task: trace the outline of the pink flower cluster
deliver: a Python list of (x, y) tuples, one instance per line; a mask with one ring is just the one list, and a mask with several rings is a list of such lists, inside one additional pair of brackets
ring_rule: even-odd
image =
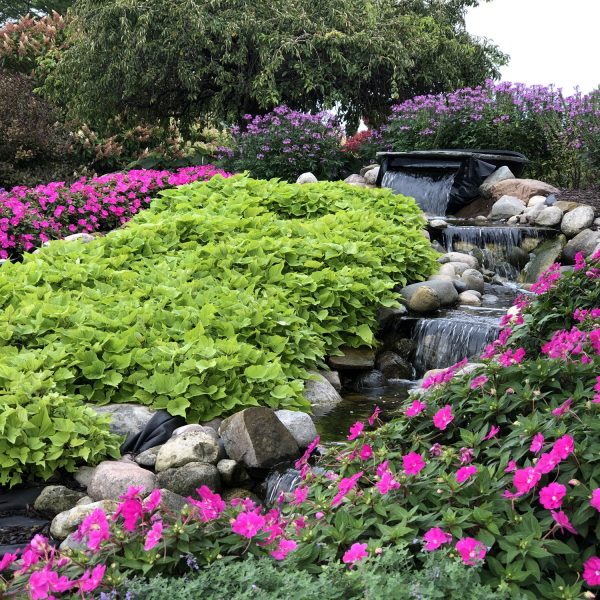
[(123, 224), (148, 205), (159, 190), (208, 179), (217, 174), (228, 177), (229, 173), (216, 169), (212, 164), (183, 168), (173, 172), (164, 170), (134, 170), (124, 173), (115, 173), (87, 179), (83, 178), (70, 185), (60, 182), (55, 182), (33, 188), (16, 187), (9, 191), (0, 191), (0, 258), (17, 257), (40, 246), (51, 239), (60, 239), (75, 233), (106, 232)]
[[(455, 547), (461, 558), (464, 563), (470, 566), (474, 566), (480, 564), (487, 554), (487, 548), (482, 542), (470, 537), (466, 537), (461, 539), (457, 542)], [(440, 548), (441, 546), (452, 542), (452, 535), (437, 527), (429, 529), (424, 535), (423, 539), (425, 543), (423, 548), (427, 551), (434, 551)]]
[(586, 364), (591, 362), (593, 354), (600, 355), (600, 327), (595, 327), (589, 332), (583, 331), (576, 327), (572, 327), (570, 331), (562, 330), (555, 332), (550, 341), (542, 346), (542, 352), (551, 358), (565, 360), (578, 360)]
[(463, 360), (440, 372), (434, 374), (424, 380), (421, 386), (424, 390), (425, 389), (447, 383), (452, 380), (457, 371), (458, 371), (468, 363), (468, 359), (464, 358)]

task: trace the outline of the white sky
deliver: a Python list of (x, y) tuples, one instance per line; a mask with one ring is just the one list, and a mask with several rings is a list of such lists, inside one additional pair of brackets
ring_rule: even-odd
[(493, 0), (469, 11), (467, 15), (467, 28), (470, 33), (493, 40), (503, 51), (511, 56), (510, 62), (502, 71), (502, 80), (530, 84), (556, 84), (570, 94), (578, 84), (583, 92), (590, 91), (600, 85), (600, 0)]

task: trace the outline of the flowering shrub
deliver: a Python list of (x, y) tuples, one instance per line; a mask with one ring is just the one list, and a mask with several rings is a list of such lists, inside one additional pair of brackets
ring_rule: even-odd
[(269, 113), (257, 116), (245, 115), (245, 128), (233, 127), (231, 131), (233, 142), (232, 148), (221, 148), (221, 155), (225, 168), (235, 171), (249, 171), (253, 177), (269, 179), (277, 177), (289, 181), (295, 181), (301, 173), (310, 171), (321, 179), (335, 179), (343, 163), (340, 147), (343, 132), (335, 122), (335, 117), (329, 113), (310, 114), (294, 111), (285, 106), (279, 106)]
[[(291, 408), (309, 407), (302, 393), (307, 371), (344, 345), (372, 344), (378, 307), (397, 305), (394, 286), (425, 278), (435, 269), (435, 253), (422, 233), (423, 217), (414, 201), (384, 190), (361, 189), (339, 182), (305, 186), (253, 180), (241, 175), (226, 179), (217, 175), (209, 181), (163, 191), (161, 196), (123, 228), (85, 244), (56, 242), (34, 254), (25, 254), (22, 263), (5, 263), (0, 269), (0, 363), (0, 403), (29, 379), (62, 395), (101, 404), (132, 401), (162, 409), (197, 422), (257, 405)], [(143, 173), (133, 181), (140, 187), (135, 193), (128, 179), (112, 176), (100, 177), (97, 184), (113, 191), (124, 211), (131, 193), (143, 200), (152, 185), (189, 179), (185, 170), (177, 174)], [(85, 199), (85, 210), (105, 210), (116, 225), (128, 215), (108, 211), (116, 207), (92, 187)], [(7, 481), (21, 476), (30, 466), (26, 460), (8, 469)], [(57, 207), (44, 195), (48, 207)]]
[(133, 170), (126, 173), (115, 173), (89, 179), (83, 178), (70, 185), (60, 181), (32, 188), (16, 187), (9, 191), (0, 191), (0, 258), (17, 257), (38, 247), (49, 240), (62, 238), (75, 233), (105, 232), (120, 226), (149, 204), (153, 196), (160, 190), (189, 183), (195, 181), (209, 179), (216, 174), (228, 175), (210, 165), (180, 169), (174, 172), (145, 170)]
[(483, 86), (461, 89), (449, 94), (419, 96), (393, 107), (389, 120), (373, 137), (382, 141), (383, 147), (398, 151), (407, 150), (449, 148), (497, 148), (523, 152), (532, 161), (527, 170), (531, 176), (549, 180), (559, 185), (575, 187), (596, 183), (600, 169), (600, 92), (596, 91), (586, 95), (579, 92), (566, 98), (560, 90), (550, 87), (505, 83), (495, 84), (490, 81)]

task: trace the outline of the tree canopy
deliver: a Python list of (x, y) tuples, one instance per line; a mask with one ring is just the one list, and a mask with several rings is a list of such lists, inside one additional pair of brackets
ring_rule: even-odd
[(23, 0), (9, 0), (0, 7), (0, 24), (9, 20), (16, 20), (28, 14), (39, 16), (52, 13), (54, 11), (62, 14), (73, 4), (73, 0), (35, 0), (31, 1)]
[(506, 58), (495, 46), (472, 37), (463, 26), (466, 7), (478, 4), (478, 0), (267, 0), (80, 0), (74, 5), (73, 39), (46, 85), (46, 90), (75, 116), (100, 127), (116, 115), (123, 119), (156, 121), (176, 118), (185, 124), (200, 117), (230, 122), (239, 120), (242, 114), (264, 112), (283, 102), (300, 111), (336, 106), (349, 123), (356, 123), (361, 116), (378, 123), (394, 101), (429, 92), (448, 91), (460, 86), (477, 84), (497, 75)]

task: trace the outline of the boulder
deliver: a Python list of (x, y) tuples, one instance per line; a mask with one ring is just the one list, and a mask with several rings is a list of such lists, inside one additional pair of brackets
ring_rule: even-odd
[(391, 351), (386, 351), (379, 355), (376, 361), (377, 368), (383, 375), (386, 379), (410, 379), (413, 374), (413, 368), (411, 364), (401, 356)]
[(530, 208), (539, 205), (545, 205), (546, 203), (546, 197), (544, 196), (539, 195), (531, 197), (527, 203), (527, 207)]
[(372, 371), (360, 373), (352, 382), (351, 387), (355, 392), (361, 392), (365, 390), (375, 389), (383, 387), (387, 384), (387, 380), (381, 372), (377, 370), (372, 370)]
[(581, 251), (585, 257), (591, 256), (600, 242), (600, 232), (589, 229), (585, 229), (579, 233), (565, 245), (562, 255), (563, 261), (568, 264), (573, 264), (575, 261), (575, 255)]
[(569, 212), (583, 205), (577, 202), (567, 201), (558, 201), (553, 205), (558, 208), (559, 208), (565, 213)]
[(380, 172), (380, 168), (381, 167), (377, 166), (373, 168), (366, 171), (362, 176), (367, 185), (375, 185)]
[(94, 240), (95, 238), (94, 236), (88, 233), (77, 233), (66, 236), (62, 239), (67, 242), (78, 241), (82, 243), (88, 243)]
[(222, 485), (227, 487), (231, 487), (249, 480), (249, 477), (246, 471), (241, 464), (234, 460), (230, 459), (222, 459), (217, 464), (217, 468)]
[(104, 500), (89, 504), (77, 506), (56, 515), (52, 521), (50, 528), (50, 532), (53, 538), (60, 540), (65, 539), (69, 534), (74, 532), (88, 515), (98, 508), (102, 509), (107, 514), (112, 513), (117, 507), (117, 503), (113, 500)]
[(467, 291), (467, 286), (465, 282), (460, 279), (453, 280), (453, 284), (455, 288), (459, 294), (464, 292)]
[(143, 487), (143, 495), (148, 495), (155, 487), (156, 478), (154, 474), (132, 462), (108, 461), (104, 461), (97, 466), (93, 476), (88, 486), (88, 495), (95, 500), (112, 499), (118, 499), (121, 495), (125, 494), (130, 486)]
[(328, 362), (332, 369), (343, 371), (343, 370), (372, 369), (374, 365), (375, 353), (373, 349), (364, 346), (357, 348), (343, 347), (339, 350), (343, 353), (338, 356), (330, 356)]
[(298, 455), (299, 447), (293, 436), (286, 428), (271, 409), (264, 407), (251, 407), (238, 412), (224, 420), (220, 428), (220, 433), (229, 457), (240, 462), (249, 467), (268, 468)]
[(319, 181), (318, 180), (314, 174), (310, 172), (305, 172), (300, 175), (297, 179), (296, 183), (299, 184), (316, 183)]
[(134, 458), (135, 462), (139, 465), (146, 468), (154, 468), (156, 461), (157, 455), (159, 451), (162, 447), (162, 445), (159, 445), (142, 452)]
[[(339, 392), (341, 390), (342, 386), (339, 374), (337, 371), (330, 371), (320, 370), (319, 374), (324, 378), (333, 386), (335, 390)], [(407, 310), (403, 307), (402, 307), (406, 314)]]
[(77, 501), (76, 506), (84, 505), (93, 503), (94, 501), (92, 498), (86, 495), (87, 496), (83, 496), (80, 500)]
[(441, 306), (441, 301), (435, 290), (431, 286), (421, 285), (411, 297), (408, 303), (408, 306), (410, 310), (421, 313), (429, 313), (438, 310)]
[[(161, 500), (159, 506), (161, 513), (169, 512), (179, 515), (187, 503), (187, 499), (181, 495), (175, 493), (165, 488), (160, 488), (161, 496)], [(191, 495), (195, 498), (197, 498), (197, 494), (195, 493)]]
[(190, 462), (200, 462), (212, 464), (216, 464), (219, 457), (219, 441), (218, 436), (212, 428), (207, 428), (199, 426), (202, 429), (193, 429), (171, 438), (161, 447), (156, 457), (155, 470), (160, 472), (170, 468), (174, 468), (182, 466)]
[(449, 252), (439, 258), (438, 262), (442, 264), (449, 263), (465, 263), (471, 268), (475, 269), (479, 268), (479, 262), (477, 258), (469, 254), (458, 252)]
[(544, 207), (539, 213), (535, 219), (535, 224), (541, 226), (553, 227), (561, 223), (563, 216), (563, 211), (559, 208), (555, 206), (549, 207)]
[(452, 261), (454, 262), (449, 262), (444, 265), (450, 265), (453, 269), (457, 277), (459, 277), (463, 274), (465, 270), (472, 268), (478, 268), (478, 267), (472, 267), (473, 261), (470, 261), (470, 264), (463, 262)]
[(214, 465), (198, 462), (191, 462), (180, 467), (168, 469), (158, 474), (157, 479), (157, 486), (168, 490), (183, 497), (191, 496), (196, 497), (196, 489), (204, 485), (215, 491), (220, 490), (220, 480), (217, 467)]
[[(458, 299), (458, 295), (451, 281), (442, 279), (437, 279), (409, 285), (403, 288), (400, 292), (403, 298), (407, 300), (409, 309), (419, 312), (428, 312), (420, 307), (426, 307), (432, 298), (430, 292), (419, 292), (424, 288), (431, 289), (439, 300), (439, 306), (451, 306), (455, 305)], [(433, 297), (433, 304), (435, 304), (435, 297)]]
[[(438, 275), (447, 276), (452, 278), (456, 278), (457, 274), (452, 264), (448, 263), (445, 263), (440, 266), (438, 273)], [(466, 269), (469, 266), (465, 266)]]
[(109, 426), (110, 431), (118, 435), (134, 435), (143, 430), (156, 411), (142, 405), (134, 404), (111, 404), (103, 406), (95, 406), (91, 403), (90, 406), (96, 413), (103, 415), (107, 414), (111, 416), (111, 422)]
[(345, 183), (361, 187), (366, 187), (367, 183), (365, 180), (365, 178), (357, 174), (353, 174), (344, 179)]
[(75, 532), (70, 534), (59, 544), (59, 549), (64, 552), (70, 551), (77, 552), (85, 552), (88, 548), (86, 539), (79, 540)]
[(292, 435), (300, 448), (306, 448), (317, 436), (317, 431), (313, 421), (307, 413), (297, 411), (285, 410), (276, 410), (275, 414), (285, 427)]
[[(194, 431), (198, 431), (205, 432), (207, 426), (199, 424), (188, 424), (177, 428), (174, 430), (171, 436), (173, 438), (181, 435), (187, 433)], [(218, 430), (218, 424), (217, 427), (211, 427), (209, 428), (215, 432), (215, 434)]]
[(489, 198), (491, 195), (491, 190), (495, 184), (499, 183), (499, 182), (515, 178), (515, 176), (507, 166), (500, 167), (485, 179), (479, 189), (480, 195), (484, 198)]
[(380, 168), (378, 163), (372, 163), (361, 168), (359, 172), (360, 176), (364, 177), (367, 172), (376, 168)]
[(497, 200), (506, 195), (515, 197), (519, 199), (523, 202), (528, 202), (530, 198), (541, 195), (545, 197), (551, 194), (558, 194), (559, 190), (553, 186), (541, 181), (529, 179), (507, 179), (497, 183), (490, 187), (489, 192), (490, 197)]
[(235, 499), (245, 499), (247, 498), (251, 500), (256, 504), (260, 504), (260, 498), (248, 489), (240, 488), (233, 488), (223, 492), (222, 497), (225, 502), (230, 503)]
[(444, 229), (448, 227), (448, 223), (445, 220), (441, 219), (434, 219), (429, 222), (429, 226), (432, 228), (437, 229)]
[(489, 217), (493, 220), (507, 219), (513, 216), (520, 215), (525, 210), (526, 206), (522, 200), (514, 196), (504, 195), (494, 203)]
[(35, 510), (53, 516), (71, 509), (76, 506), (78, 501), (85, 497), (84, 493), (70, 489), (64, 486), (58, 485), (53, 485), (45, 487), (35, 501), (34, 506)]
[(73, 477), (82, 487), (87, 488), (89, 484), (93, 477), (95, 471), (95, 467), (81, 466), (74, 472)]
[(545, 240), (538, 246), (533, 257), (526, 265), (522, 272), (521, 278), (524, 283), (534, 283), (538, 280), (540, 275), (559, 259), (563, 250), (566, 240), (565, 236), (559, 235), (557, 238)]
[(541, 212), (546, 208), (544, 204), (538, 204), (526, 208), (524, 212), (520, 215), (519, 220), (525, 223), (534, 223)]
[(482, 274), (478, 271), (474, 269), (468, 269), (462, 274), (461, 278), (465, 283), (467, 287), (467, 291), (474, 290), (482, 294), (484, 291), (484, 278)]
[(382, 307), (378, 309), (377, 314), (377, 319), (380, 329), (384, 329), (390, 324), (400, 317), (404, 316), (408, 313), (408, 309), (403, 304), (398, 307)]
[[(517, 216), (513, 216), (509, 218), (507, 222), (508, 225), (516, 225), (520, 222), (520, 218)], [(527, 219), (527, 217), (524, 218)]]
[(589, 206), (581, 206), (565, 214), (562, 220), (561, 227), (562, 232), (569, 238), (572, 238), (584, 230), (589, 228), (594, 221), (595, 216), (594, 209)]
[(465, 291), (459, 295), (459, 302), (461, 305), (472, 306), (481, 306), (482, 303), (479, 297), (472, 292), (474, 291)]
[(307, 380), (304, 384), (304, 398), (309, 401), (314, 415), (321, 416), (329, 412), (342, 401), (342, 398), (330, 382), (323, 376), (317, 373), (311, 372), (311, 376), (315, 377), (315, 380)]
[(542, 239), (538, 237), (524, 236), (521, 242), (519, 247), (524, 251), (528, 253), (532, 252), (539, 246), (542, 241)]

